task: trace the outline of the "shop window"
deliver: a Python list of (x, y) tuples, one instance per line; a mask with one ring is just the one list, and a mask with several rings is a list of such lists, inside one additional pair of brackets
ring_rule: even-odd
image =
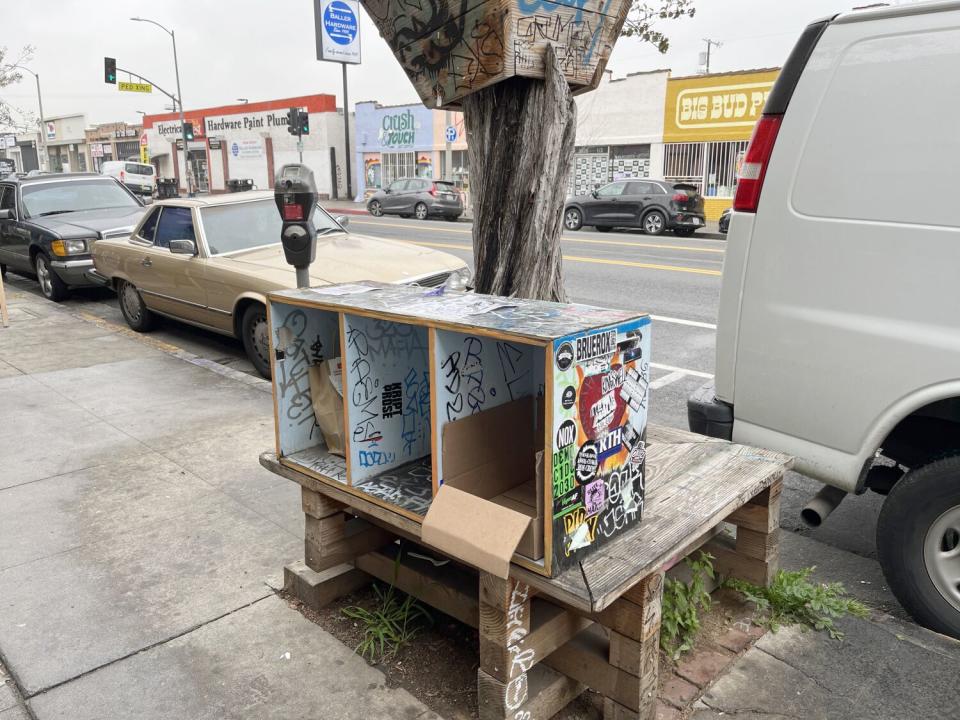
[(650, 144), (640, 144), (638, 145), (629, 145), (611, 146), (610, 150), (610, 154), (613, 159), (650, 159)]
[(733, 197), (736, 182), (737, 172), (742, 162), (748, 143), (747, 141), (709, 143), (706, 152), (706, 162), (704, 182), (704, 195), (727, 198)]
[(468, 189), (469, 185), (469, 154), (467, 150), (452, 150), (452, 180), (457, 187), (462, 190)]
[(398, 179), (416, 177), (417, 163), (416, 154), (412, 152), (406, 153), (382, 153), (381, 157), (382, 173), (382, 182), (386, 185)]

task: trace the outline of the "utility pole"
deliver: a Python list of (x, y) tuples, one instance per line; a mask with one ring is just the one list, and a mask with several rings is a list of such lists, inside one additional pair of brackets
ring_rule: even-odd
[(346, 190), (348, 198), (352, 198), (351, 185), (351, 170), (352, 160), (350, 150), (349, 109), (347, 75), (347, 63), (341, 63), (342, 67), (344, 107), (345, 158), (346, 184)]
[(174, 31), (168, 29), (158, 22), (148, 19), (136, 17), (130, 19), (134, 21), (152, 23), (164, 31), (172, 38), (176, 83), (176, 90), (178, 98), (179, 111), (181, 126), (181, 133), (183, 145), (183, 170), (189, 197), (194, 196), (190, 182), (189, 160), (188, 151), (189, 153), (185, 119), (184, 112), (184, 105), (182, 100), (175, 35)]
[(42, 104), (42, 98), (39, 78), (38, 74), (30, 69), (20, 65), (14, 65), (10, 68), (24, 70), (34, 75), (36, 80), (39, 111), (38, 127), (39, 135), (37, 148), (38, 160), (38, 170), (43, 171), (49, 167), (49, 158), (47, 157), (46, 134)]
[(705, 74), (710, 74), (710, 68), (711, 48), (714, 46), (719, 49), (723, 43), (707, 38), (702, 39), (706, 43), (705, 62)]

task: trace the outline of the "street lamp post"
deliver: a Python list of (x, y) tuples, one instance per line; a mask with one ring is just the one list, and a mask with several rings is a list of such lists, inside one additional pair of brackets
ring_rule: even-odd
[(13, 65), (10, 69), (14, 68), (27, 71), (33, 75), (36, 80), (39, 110), (40, 116), (38, 122), (38, 133), (39, 137), (38, 144), (38, 169), (42, 171), (49, 166), (46, 146), (44, 120), (42, 105), (42, 98), (40, 86), (39, 75), (32, 70), (21, 65)]
[(186, 131), (186, 125), (184, 113), (184, 107), (180, 85), (178, 59), (176, 46), (175, 33), (156, 21), (144, 18), (132, 17), (131, 21), (145, 22), (153, 24), (160, 28), (170, 36), (172, 40), (178, 101), (181, 126), (181, 133), (183, 145), (183, 165), (185, 178), (188, 192), (188, 196), (194, 196), (190, 184), (190, 178), (188, 154), (188, 143)]

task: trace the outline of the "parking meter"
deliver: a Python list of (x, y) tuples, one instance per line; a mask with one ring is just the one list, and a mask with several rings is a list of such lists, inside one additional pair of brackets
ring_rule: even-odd
[(317, 197), (317, 192), (313, 174), (309, 168), (301, 164), (287, 164), (281, 168), (275, 179), (275, 200), (282, 220), (281, 241), (287, 262), (297, 269), (297, 287), (309, 287), (308, 268), (315, 258), (316, 242), (316, 230), (312, 223), (312, 219)]

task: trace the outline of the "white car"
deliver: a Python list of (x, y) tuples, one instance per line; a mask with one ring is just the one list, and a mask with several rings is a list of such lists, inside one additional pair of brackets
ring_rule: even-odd
[(154, 196), (156, 188), (156, 179), (155, 170), (153, 165), (130, 161), (106, 161), (101, 167), (101, 174), (115, 177), (137, 195), (146, 201)]
[(902, 605), (923, 625), (960, 638), (960, 216), (952, 194), (960, 185), (960, 1), (871, 7), (846, 13), (807, 26), (776, 81), (745, 157), (728, 232), (719, 310), (715, 383), (689, 398), (690, 429), (796, 455), (797, 469), (830, 485), (805, 512), (807, 520), (821, 521), (846, 494), (873, 490), (886, 496), (877, 526), (878, 555), (888, 583)]

